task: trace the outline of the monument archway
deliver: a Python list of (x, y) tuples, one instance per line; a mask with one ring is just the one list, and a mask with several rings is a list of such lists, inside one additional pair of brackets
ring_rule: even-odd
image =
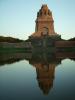
[(49, 31), (50, 30), (46, 27), (43, 27), (42, 31), (43, 29), (42, 34), (43, 35), (48, 35)]

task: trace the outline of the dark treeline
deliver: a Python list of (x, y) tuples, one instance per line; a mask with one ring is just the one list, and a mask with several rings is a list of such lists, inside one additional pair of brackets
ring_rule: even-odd
[(68, 40), (70, 41), (75, 41), (75, 37), (70, 39)]
[(0, 42), (5, 42), (14, 43), (23, 42), (25, 40), (21, 40), (16, 38), (8, 37), (0, 36)]
[[(8, 37), (0, 36), (0, 42), (6, 42), (13, 43), (24, 42), (24, 40), (16, 39), (18, 38)], [(69, 41), (75, 41), (75, 37), (68, 40)], [(64, 41), (66, 40), (62, 39), (60, 40), (64, 40)], [(26, 41), (27, 41), (27, 40), (26, 39)]]

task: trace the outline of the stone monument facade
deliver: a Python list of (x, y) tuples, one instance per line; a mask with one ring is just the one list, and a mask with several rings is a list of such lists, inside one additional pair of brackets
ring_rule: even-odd
[(52, 12), (49, 10), (47, 5), (42, 5), (41, 9), (40, 9), (38, 13), (37, 11), (37, 17), (35, 22), (36, 22), (35, 30), (34, 34), (33, 32), (31, 36), (29, 36), (29, 41), (31, 42), (33, 49), (34, 49), (38, 50), (39, 49), (34, 47), (44, 48), (42, 49), (45, 50), (45, 48), (50, 47), (54, 47), (55, 43), (55, 41), (62, 39), (61, 38), (61, 36), (56, 33), (54, 29), (54, 21), (52, 16)]
[(35, 33), (32, 34), (32, 37), (41, 37), (43, 35), (50, 35), (48, 36), (58, 35), (55, 33), (54, 26), (54, 21), (52, 16), (52, 12), (49, 10), (47, 5), (42, 5), (42, 7), (41, 8), (37, 14), (37, 18), (35, 22), (36, 22)]

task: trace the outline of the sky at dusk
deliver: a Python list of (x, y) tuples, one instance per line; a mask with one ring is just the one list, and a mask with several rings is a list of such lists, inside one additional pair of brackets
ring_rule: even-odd
[(52, 12), (54, 21), (54, 24), (55, 32), (61, 35), (62, 38), (67, 39), (74, 37), (75, 37), (75, 0), (0, 0), (0, 36), (9, 36), (17, 38), (26, 40), (28, 37), (29, 36), (34, 32), (35, 32), (35, 22), (37, 14), (37, 13), (41, 7), (43, 3), (44, 4), (47, 4), (49, 8)]

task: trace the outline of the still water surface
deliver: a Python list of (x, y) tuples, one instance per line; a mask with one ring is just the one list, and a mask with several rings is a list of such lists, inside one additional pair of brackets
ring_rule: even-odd
[[(49, 62), (44, 55), (41, 60), (41, 56), (37, 61), (34, 56), (34, 59), (27, 60), (25, 59), (17, 60), (17, 63), (15, 60), (10, 63), (10, 61), (6, 59), (7, 57), (1, 58), (3, 59), (0, 64), (0, 100), (75, 100), (75, 62), (74, 58), (73, 60), (69, 58), (63, 59), (53, 59), (55, 60), (50, 59)], [(14, 59), (11, 55), (12, 60)], [(23, 53), (22, 57), (24, 55)], [(1, 57), (3, 57), (2, 55)]]

